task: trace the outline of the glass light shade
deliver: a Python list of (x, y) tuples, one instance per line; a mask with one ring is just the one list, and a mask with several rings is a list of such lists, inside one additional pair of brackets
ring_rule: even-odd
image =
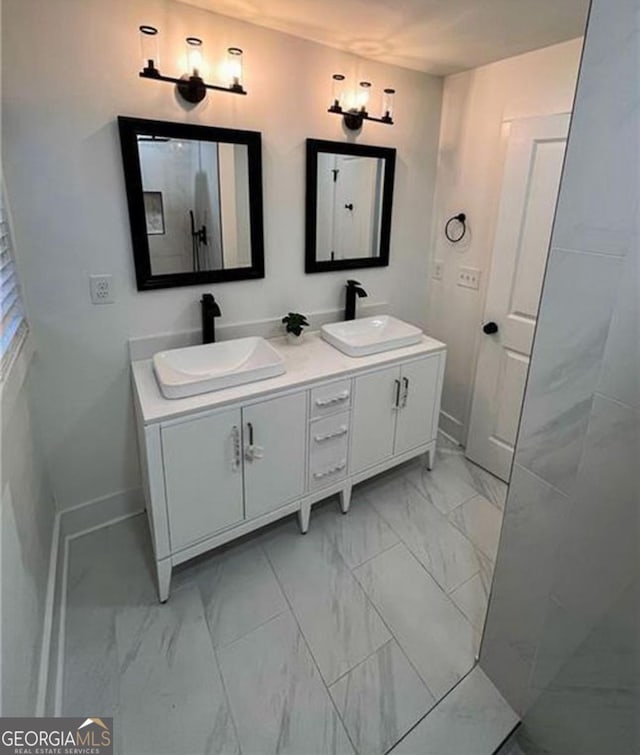
[(393, 118), (394, 101), (395, 95), (395, 90), (391, 88), (386, 88), (383, 90), (382, 103), (382, 117), (385, 119), (392, 120)]
[(360, 82), (356, 97), (356, 108), (362, 112), (367, 112), (367, 108), (369, 103), (370, 97), (371, 82), (362, 81)]
[(243, 76), (243, 53), (242, 49), (235, 47), (230, 47), (227, 51), (227, 58), (226, 65), (230, 88), (242, 88)]
[(334, 74), (332, 78), (332, 107), (336, 109), (340, 108), (342, 105), (344, 97), (345, 81), (345, 76), (341, 74)]
[(202, 40), (195, 37), (187, 37), (185, 41), (186, 43), (187, 67), (189, 75), (195, 77), (200, 77), (203, 60), (203, 55)]
[(139, 26), (140, 38), (140, 48), (142, 63), (142, 69), (148, 71), (159, 68), (158, 34), (158, 30), (154, 27), (146, 25)]

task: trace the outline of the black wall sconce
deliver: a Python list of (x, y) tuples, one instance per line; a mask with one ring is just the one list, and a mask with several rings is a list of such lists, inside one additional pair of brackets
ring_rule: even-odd
[(389, 125), (393, 125), (393, 107), (395, 90), (391, 88), (384, 88), (382, 99), (382, 117), (371, 116), (368, 111), (372, 83), (365, 81), (360, 82), (352, 107), (346, 107), (344, 103), (347, 96), (345, 92), (346, 84), (345, 76), (341, 74), (334, 74), (332, 78), (333, 86), (332, 103), (327, 112), (343, 116), (345, 127), (351, 130), (356, 131), (362, 128), (364, 120), (372, 121)]
[(196, 37), (187, 37), (185, 41), (186, 45), (186, 54), (189, 72), (178, 78), (161, 75), (157, 63), (159, 59), (158, 42), (158, 29), (152, 26), (142, 25), (139, 29), (143, 68), (139, 73), (140, 77), (171, 83), (176, 85), (178, 91), (182, 98), (191, 103), (198, 103), (203, 100), (208, 89), (242, 95), (248, 94), (242, 85), (242, 49), (235, 47), (227, 48), (227, 67), (230, 83), (226, 86), (215, 85), (204, 82), (201, 76), (201, 71), (203, 60), (203, 45), (202, 40)]

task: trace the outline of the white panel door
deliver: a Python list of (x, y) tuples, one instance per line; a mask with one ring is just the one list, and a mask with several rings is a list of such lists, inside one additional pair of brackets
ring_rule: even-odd
[(353, 408), (350, 462), (350, 472), (355, 473), (368, 468), (392, 456), (394, 447), (394, 438), (396, 415), (396, 403), (401, 391), (400, 368), (395, 366), (355, 378), (355, 395)]
[(161, 428), (169, 525), (172, 551), (178, 550), (243, 520), (242, 477), (242, 466), (240, 456), (240, 409), (235, 409)]
[(439, 371), (439, 356), (433, 356), (401, 366), (401, 407), (398, 412), (397, 419), (394, 454), (401, 454), (434, 439), (435, 435), (434, 422), (434, 413)]
[(382, 161), (369, 157), (341, 156), (337, 164), (337, 179), (335, 183), (334, 229), (334, 247), (336, 259), (376, 256), (378, 252), (378, 241), (377, 237), (380, 214), (376, 198), (381, 196), (381, 171)]
[(251, 519), (274, 510), (303, 494), (305, 485), (306, 441), (307, 431), (306, 393), (302, 392), (268, 400), (242, 409), (244, 454), (245, 506), (246, 518)]
[[(522, 404), (563, 162), (570, 116), (561, 114), (513, 121), (510, 132), (485, 310), (483, 334), (478, 360), (466, 453), (469, 458), (502, 479), (508, 482)], [(498, 332), (490, 332), (494, 323)]]

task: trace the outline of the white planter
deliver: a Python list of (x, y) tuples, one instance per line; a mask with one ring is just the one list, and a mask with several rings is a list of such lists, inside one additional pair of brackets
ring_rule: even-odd
[(298, 345), (302, 343), (304, 335), (304, 330), (299, 336), (294, 334), (290, 332), (286, 332), (287, 341), (291, 345)]

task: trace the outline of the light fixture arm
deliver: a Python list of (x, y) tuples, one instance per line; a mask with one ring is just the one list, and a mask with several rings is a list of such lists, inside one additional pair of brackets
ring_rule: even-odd
[(194, 76), (186, 76), (178, 78), (161, 75), (157, 69), (152, 69), (146, 68), (138, 74), (141, 77), (175, 84), (182, 97), (190, 102), (200, 102), (204, 97), (207, 89), (212, 90), (228, 92), (234, 94), (247, 95), (247, 91), (240, 85), (231, 85), (227, 87), (218, 85), (209, 84), (203, 81), (202, 78)]
[(329, 108), (327, 112), (342, 116), (347, 129), (354, 131), (360, 130), (365, 120), (393, 126), (394, 122), (390, 116), (385, 116), (378, 118), (370, 115), (365, 111), (353, 109), (344, 111), (340, 106), (334, 106)]

